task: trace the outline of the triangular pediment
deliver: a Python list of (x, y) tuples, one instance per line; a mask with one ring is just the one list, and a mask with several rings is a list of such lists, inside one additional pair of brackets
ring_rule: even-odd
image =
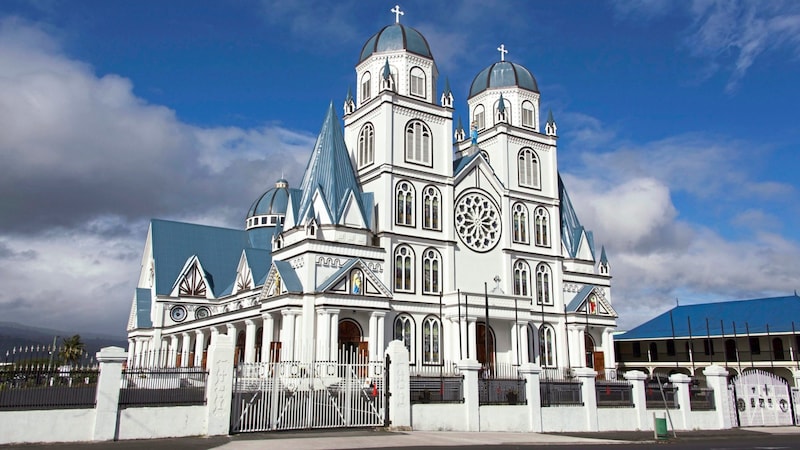
[(349, 191), (347, 196), (340, 216), (339, 224), (354, 228), (367, 228), (367, 225), (356, 195), (353, 191)]
[(237, 269), (237, 273), (233, 291), (233, 293), (236, 293), (253, 289), (255, 285), (251, 268), (245, 251), (242, 252)]
[(487, 191), (497, 198), (499, 198), (504, 189), (502, 182), (497, 177), (492, 168), (482, 156), (477, 155), (457, 174), (454, 181), (456, 189), (456, 197), (461, 192), (473, 188)]
[(193, 255), (187, 259), (183, 268), (176, 279), (171, 290), (170, 296), (175, 297), (190, 297), (214, 299), (213, 286), (210, 280), (210, 277), (204, 269), (197, 255)]
[(593, 253), (591, 247), (586, 231), (581, 231), (580, 239), (577, 253), (576, 254), (576, 259), (584, 260), (593, 261), (594, 259)]
[(273, 261), (268, 273), (261, 292), (261, 299), (271, 298), (285, 294), (298, 293), (302, 293), (303, 290), (302, 285), (295, 271), (290, 264), (284, 261)]
[(359, 258), (354, 258), (349, 260), (338, 270), (326, 280), (317, 287), (317, 292), (360, 296), (392, 298), (391, 291), (385, 286), (377, 275)]
[(606, 298), (603, 289), (595, 286), (586, 291), (582, 290), (578, 295), (582, 297), (577, 307), (574, 311), (581, 314), (600, 316), (618, 317), (617, 313)]

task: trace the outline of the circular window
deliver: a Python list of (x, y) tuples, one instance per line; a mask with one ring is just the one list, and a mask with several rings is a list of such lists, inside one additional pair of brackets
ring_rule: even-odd
[(462, 197), (457, 203), (455, 209), (455, 223), (456, 231), (461, 241), (469, 248), (478, 252), (485, 252), (494, 248), (499, 241), (501, 234), (501, 217), (494, 203), (486, 196), (480, 193), (470, 193)]
[(206, 318), (210, 316), (210, 310), (206, 307), (200, 307), (195, 310), (195, 319), (202, 319)]
[(186, 319), (187, 315), (187, 309), (183, 306), (179, 305), (171, 308), (170, 313), (170, 318), (175, 322), (181, 322)]

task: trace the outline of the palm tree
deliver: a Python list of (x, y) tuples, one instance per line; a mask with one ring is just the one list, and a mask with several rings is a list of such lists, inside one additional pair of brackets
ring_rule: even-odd
[(76, 334), (68, 338), (64, 338), (62, 342), (62, 347), (58, 355), (67, 363), (71, 365), (75, 365), (79, 362), (84, 351), (85, 345), (81, 340), (80, 334)]

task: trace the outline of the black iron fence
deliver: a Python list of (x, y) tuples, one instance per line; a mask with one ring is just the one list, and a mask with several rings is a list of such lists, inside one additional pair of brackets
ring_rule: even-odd
[(597, 380), (595, 387), (596, 392), (597, 406), (609, 408), (614, 407), (621, 408), (634, 406), (632, 395), (632, 386), (630, 382), (626, 381)]
[(41, 366), (37, 367), (18, 367), (11, 365), (0, 367), (0, 409), (42, 409), (65, 408), (90, 408), (95, 406), (97, 379), (100, 371), (96, 367), (80, 368), (73, 368), (68, 366), (56, 367)]
[(166, 405), (201, 405), (206, 403), (206, 384), (208, 372), (200, 368), (153, 368), (149, 369), (138, 368), (124, 370), (122, 376), (122, 388), (120, 392), (119, 403), (120, 407)]
[(689, 392), (690, 396), (690, 407), (692, 411), (711, 411), (716, 410), (714, 394), (714, 389), (694, 386), (690, 386)]
[(527, 404), (526, 389), (526, 380), (522, 379), (499, 379), (488, 378), (479, 380), (479, 405), (503, 404), (512, 405)]
[(645, 391), (646, 409), (678, 409), (679, 407), (677, 392), (677, 387), (669, 383), (664, 383), (652, 382), (645, 385)]
[(583, 406), (582, 391), (582, 382), (572, 376), (568, 369), (544, 368), (540, 380), (540, 395), (542, 407), (561, 406)]
[(410, 378), (410, 393), (411, 403), (456, 403), (464, 401), (463, 388), (463, 375), (435, 377), (429, 376), (414, 376)]

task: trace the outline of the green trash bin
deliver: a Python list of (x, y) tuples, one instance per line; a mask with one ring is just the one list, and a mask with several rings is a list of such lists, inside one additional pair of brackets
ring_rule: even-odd
[(654, 433), (656, 439), (668, 439), (667, 420), (666, 418), (658, 418), (654, 413)]

